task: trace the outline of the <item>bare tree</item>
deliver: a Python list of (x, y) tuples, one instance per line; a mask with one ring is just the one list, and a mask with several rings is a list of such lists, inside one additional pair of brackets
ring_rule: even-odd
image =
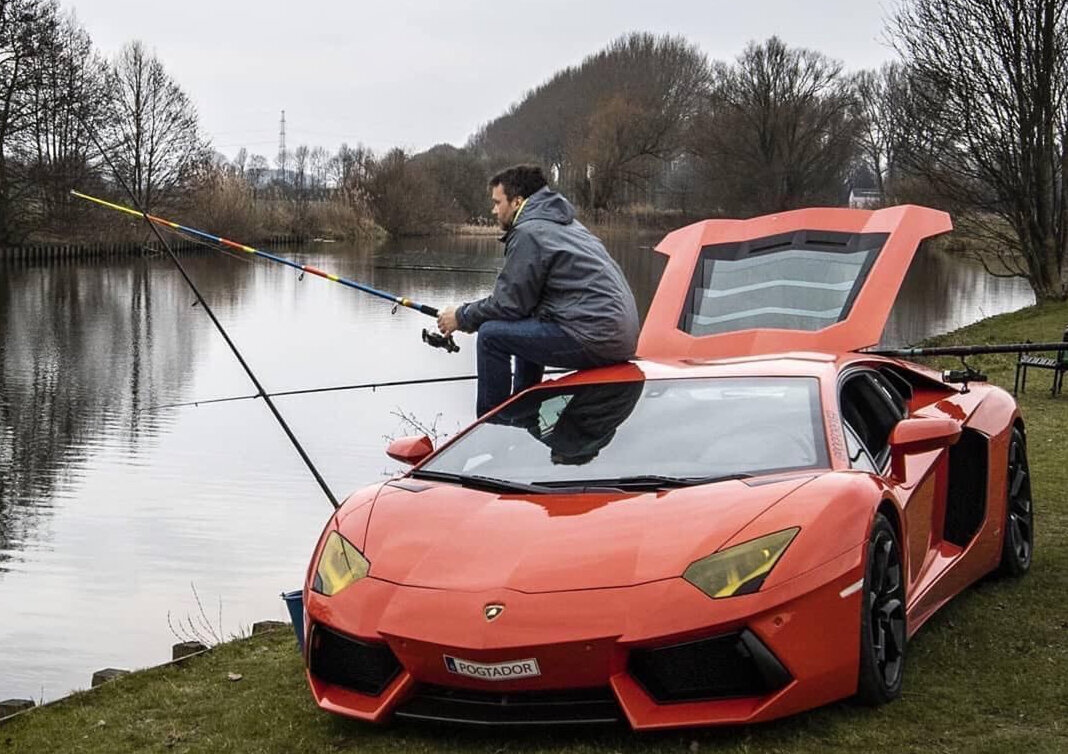
[(72, 15), (51, 16), (45, 24), (28, 67), (29, 91), (29, 145), (33, 180), (36, 186), (39, 205), (47, 217), (70, 206), (69, 190), (86, 181), (93, 172), (91, 154), (95, 154), (90, 133), (101, 130), (104, 113), (101, 103), (106, 100), (106, 64), (93, 50), (91, 40)]
[(308, 234), (310, 227), (310, 212), (308, 187), (310, 159), (311, 151), (307, 145), (299, 145), (292, 153), (290, 160), (291, 173), (290, 178), (291, 189), (289, 193), (291, 212), (289, 231), (298, 236), (303, 237)]
[(714, 71), (714, 85), (701, 116), (695, 120), (692, 145), (705, 164), (705, 178), (717, 208), (731, 213), (754, 214), (779, 211), (815, 203), (836, 203), (853, 155), (858, 124), (856, 101), (838, 63), (814, 51), (790, 48), (774, 36), (761, 45), (751, 43), (732, 66), (717, 64)]
[(290, 164), (292, 174), (291, 181), (293, 187), (298, 198), (303, 198), (307, 187), (308, 174), (310, 155), (310, 149), (305, 145), (300, 145), (293, 151)]
[(126, 44), (113, 65), (110, 96), (110, 151), (119, 176), (130, 186), (144, 206), (151, 208), (161, 196), (186, 182), (199, 161), (205, 158), (206, 147), (199, 134), (197, 112), (187, 96), (166, 72), (161, 62), (137, 41)]
[(580, 168), (582, 197), (591, 208), (610, 208), (625, 185), (644, 189), (659, 174), (664, 164), (682, 152), (685, 134), (711, 81), (706, 57), (682, 38), (642, 33), (623, 37), (584, 63), (581, 73), (590, 82), (596, 82), (599, 92), (579, 131), (573, 135), (574, 149), (568, 158)]
[(451, 222), (479, 222), (481, 218), (487, 218), (489, 205), (488, 186), (489, 173), (477, 154), (471, 149), (459, 149), (448, 144), (438, 144), (425, 152), (413, 157), (412, 161), (426, 170), (429, 176), (437, 185), (437, 192), (444, 214), (442, 219)]
[(370, 151), (362, 145), (357, 145), (354, 149), (346, 144), (342, 144), (337, 154), (330, 160), (329, 167), (331, 179), (336, 186), (344, 202), (349, 205), (355, 207), (364, 203), (364, 188), (369, 178), (370, 168), (374, 160), (373, 156)]
[(899, 173), (899, 161), (910, 130), (910, 125), (905, 109), (909, 92), (908, 78), (902, 65), (897, 62), (886, 63), (879, 71), (861, 71), (852, 78), (860, 107), (861, 120), (859, 126), (857, 144), (862, 161), (874, 178), (877, 189), (885, 196), (890, 192)]
[(997, 254), (1009, 274), (1027, 278), (1038, 299), (1068, 299), (1068, 207), (1065, 182), (1068, 171), (1068, 4), (1063, 0), (908, 0), (899, 10), (892, 27), (893, 37), (907, 67), (913, 93), (909, 100), (912, 120), (922, 127), (907, 151), (908, 166), (935, 187), (947, 207), (962, 210), (964, 223)]
[(245, 177), (248, 164), (248, 153), (246, 147), (241, 147), (231, 162), (231, 168), (235, 175), (241, 177)]
[(485, 156), (492, 168), (520, 162), (533, 161), (556, 167), (562, 166), (567, 156), (567, 143), (576, 126), (588, 111), (589, 105), (577, 92), (579, 76), (577, 69), (569, 67), (557, 73), (548, 82), (525, 94), (521, 102), (513, 105), (501, 116), (479, 129), (469, 142), (468, 147)]
[(267, 182), (270, 171), (270, 167), (269, 162), (265, 156), (258, 154), (252, 154), (248, 159), (248, 163), (244, 173), (249, 184), (254, 188), (263, 188)]
[(375, 222), (392, 236), (415, 235), (427, 234), (439, 229), (444, 217), (443, 203), (438, 186), (427, 169), (400, 149), (394, 149), (371, 163), (365, 189), (370, 209)]
[(601, 51), (586, 58), (581, 65), (564, 69), (533, 91), (501, 117), (481, 128), (468, 145), (485, 156), (490, 170), (505, 163), (529, 160), (539, 162), (560, 175), (562, 184), (574, 193), (577, 200), (589, 207), (606, 208), (616, 202), (625, 188), (645, 189), (654, 178), (662, 175), (664, 164), (682, 152), (689, 123), (710, 81), (707, 58), (682, 38), (638, 33), (621, 37)]
[(32, 123), (33, 104), (31, 93), (33, 64), (38, 46), (55, 22), (56, 5), (48, 0), (0, 0), (0, 241), (18, 243), (29, 232), (39, 213), (30, 200), (34, 187), (30, 174), (32, 154), (27, 136)]
[(317, 192), (321, 192), (326, 189), (329, 182), (330, 168), (329, 162), (331, 157), (329, 153), (326, 149), (320, 146), (317, 146), (311, 150), (309, 157), (309, 183)]

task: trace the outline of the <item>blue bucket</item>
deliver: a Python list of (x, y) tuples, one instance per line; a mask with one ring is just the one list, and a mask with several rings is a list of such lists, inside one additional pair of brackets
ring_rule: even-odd
[(303, 654), (304, 646), (304, 611), (302, 590), (295, 590), (297, 591), (284, 592), (280, 595), (284, 601), (289, 612), (293, 628), (297, 641), (299, 649)]

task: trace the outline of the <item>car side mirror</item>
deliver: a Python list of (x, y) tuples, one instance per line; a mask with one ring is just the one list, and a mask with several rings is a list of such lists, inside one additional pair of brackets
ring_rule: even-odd
[(433, 452), (433, 445), (429, 437), (425, 435), (419, 436), (408, 436), (395, 439), (391, 441), (386, 450), (387, 455), (395, 460), (411, 465), (418, 464)]
[(934, 418), (918, 417), (900, 420), (890, 433), (889, 442), (891, 449), (891, 472), (895, 480), (903, 481), (905, 476), (905, 457), (910, 455), (938, 450), (954, 445), (961, 437), (961, 425), (956, 421), (946, 418)]

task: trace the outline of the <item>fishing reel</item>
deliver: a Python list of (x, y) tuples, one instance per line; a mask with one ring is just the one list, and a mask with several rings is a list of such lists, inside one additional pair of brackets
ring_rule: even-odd
[(450, 353), (460, 352), (460, 348), (455, 342), (451, 335), (447, 336), (436, 332), (431, 332), (424, 328), (422, 331), (422, 341), (432, 347), (443, 349)]
[(969, 393), (968, 382), (987, 382), (987, 376), (982, 372), (969, 365), (962, 355), (961, 362), (963, 369), (957, 370), (945, 370), (943, 373), (943, 381), (949, 384), (962, 384), (961, 393), (964, 394)]

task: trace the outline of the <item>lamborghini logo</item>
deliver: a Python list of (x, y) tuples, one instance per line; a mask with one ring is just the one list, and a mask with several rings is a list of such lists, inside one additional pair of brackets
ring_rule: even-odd
[(487, 621), (492, 621), (499, 617), (503, 613), (505, 605), (501, 604), (487, 604), (484, 608), (484, 616)]

